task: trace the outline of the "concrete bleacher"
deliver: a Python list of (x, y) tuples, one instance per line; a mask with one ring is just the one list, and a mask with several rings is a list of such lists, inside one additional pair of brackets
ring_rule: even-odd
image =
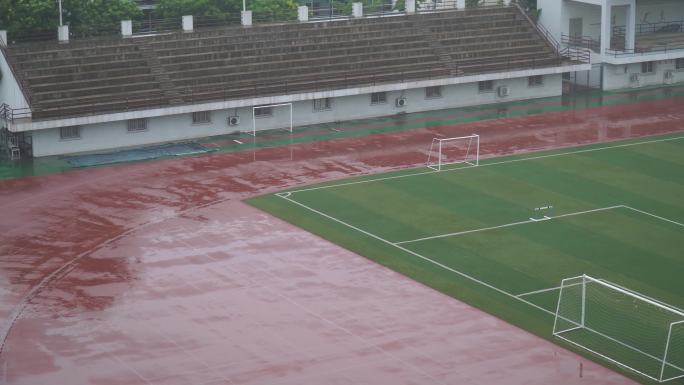
[(187, 103), (346, 88), (374, 84), (449, 77), (519, 69), (559, 66), (561, 59), (515, 6), (487, 8), (381, 18), (367, 18), (337, 21), (215, 28), (187, 33), (175, 33), (126, 39), (93, 39), (62, 44), (22, 44), (11, 46), (9, 51), (30, 90), (34, 119), (102, 113)]

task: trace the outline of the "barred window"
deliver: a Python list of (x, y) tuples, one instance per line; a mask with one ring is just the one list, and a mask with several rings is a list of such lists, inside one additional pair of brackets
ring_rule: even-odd
[(478, 92), (482, 93), (485, 92), (493, 92), (494, 90), (494, 82), (491, 80), (487, 81), (482, 81), (478, 82)]
[(315, 111), (319, 111), (330, 110), (332, 107), (331, 98), (323, 98), (321, 99), (314, 99), (313, 103), (313, 107)]
[(371, 104), (383, 104), (387, 103), (387, 93), (385, 92), (377, 92), (375, 93), (371, 93)]
[(127, 131), (130, 132), (139, 132), (146, 131), (148, 128), (148, 120), (145, 118), (141, 118), (137, 119), (132, 119), (127, 121)]
[(441, 86), (432, 86), (434, 87), (429, 87), (425, 88), (425, 92), (426, 98), (438, 98), (442, 97), (442, 90)]
[(254, 116), (257, 118), (261, 118), (272, 117), (273, 115), (273, 107), (256, 107), (254, 110)]
[(684, 58), (678, 58), (680, 59), (676, 59), (675, 64), (675, 69), (680, 70), (684, 70)]
[(80, 139), (81, 136), (80, 131), (80, 126), (71, 126), (67, 127), (60, 127), (60, 140), (79, 139)]
[(528, 86), (530, 87), (534, 87), (543, 86), (544, 83), (542, 75), (538, 75), (536, 76), (529, 76), (528, 79)]
[(192, 115), (192, 120), (193, 124), (210, 123), (211, 121), (211, 111), (202, 111), (198, 112), (193, 112)]
[(644, 62), (642, 63), (641, 64), (641, 72), (645, 74), (655, 73), (655, 67), (654, 62)]

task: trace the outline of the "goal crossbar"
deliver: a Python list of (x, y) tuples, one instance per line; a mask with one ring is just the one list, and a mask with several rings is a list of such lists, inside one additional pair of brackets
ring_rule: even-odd
[[(684, 377), (684, 311), (676, 307), (605, 280), (583, 275), (562, 280), (554, 319), (553, 332), (554, 336), (614, 363), (658, 382), (666, 382)], [(619, 353), (623, 347), (633, 352), (652, 361), (636, 362)], [(612, 343), (622, 346), (616, 351), (601, 351)], [(608, 340), (608, 344), (598, 344), (592, 335)]]
[[(433, 138), (428, 154), (427, 167), (436, 171), (441, 171), (443, 166), (455, 164), (467, 164), (471, 166), (479, 166), (480, 140), (480, 136), (477, 134), (473, 134), (465, 136), (444, 138)], [(465, 150), (465, 154), (458, 154), (463, 156), (461, 158), (453, 160), (448, 158), (445, 154), (448, 150), (446, 147), (445, 143), (454, 142), (467, 142)]]
[(277, 104), (273, 104), (265, 105), (253, 106), (252, 111), (252, 125), (253, 131), (249, 134), (256, 137), (256, 109), (270, 108), (281, 107), (289, 106), (289, 127), (284, 129), (291, 133), (293, 132), (293, 107), (292, 103), (281, 103)]

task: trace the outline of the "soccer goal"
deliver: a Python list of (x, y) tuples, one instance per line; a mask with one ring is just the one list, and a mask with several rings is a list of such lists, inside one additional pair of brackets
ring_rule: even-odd
[(664, 303), (607, 281), (583, 275), (584, 276), (562, 279), (553, 328), (553, 335), (616, 364), (659, 382), (665, 382), (684, 377), (684, 312)]
[(479, 165), (480, 138), (479, 135), (474, 134), (469, 136), (446, 138), (433, 138), (428, 155), (427, 167), (440, 172), (444, 166), (456, 164), (466, 164), (471, 166), (475, 166)]
[(292, 103), (282, 103), (280, 104), (275, 104), (255, 106), (253, 108), (252, 120), (253, 126), (253, 130), (250, 134), (256, 137), (257, 125), (257, 120), (261, 118), (265, 118), (274, 116), (277, 108), (289, 110), (289, 126), (284, 129), (291, 133), (293, 132), (293, 108)]

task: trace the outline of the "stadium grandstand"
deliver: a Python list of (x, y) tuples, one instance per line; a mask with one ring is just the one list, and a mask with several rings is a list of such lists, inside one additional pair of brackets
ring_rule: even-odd
[(465, 8), (464, 0), (431, 2), (430, 6), (406, 0), (406, 10), (370, 14), (357, 2), (351, 15), (323, 18), (303, 5), (293, 22), (262, 22), (249, 11), (242, 12), (240, 25), (204, 25), (200, 19), (185, 15), (174, 30), (137, 30), (132, 21), (122, 21), (118, 35), (72, 39), (66, 25), (55, 41), (17, 42), (0, 31), (0, 72), (0, 118), (9, 144), (24, 156), (45, 156), (104, 150), (218, 135), (239, 131), (248, 132), (380, 116), (562, 95), (563, 77), (591, 69), (588, 47), (564, 46), (520, 5), (503, 1), (482, 2), (479, 7)]

